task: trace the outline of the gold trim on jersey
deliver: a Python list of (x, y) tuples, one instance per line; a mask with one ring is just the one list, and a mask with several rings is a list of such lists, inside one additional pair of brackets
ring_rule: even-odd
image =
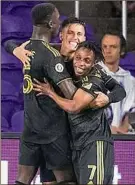
[(59, 52), (59, 51), (52, 47), (47, 43), (42, 41), (43, 45), (52, 52), (55, 57), (61, 56)]
[(104, 160), (103, 156), (104, 152), (103, 149), (104, 145), (103, 147), (103, 141), (98, 141), (96, 142), (97, 146), (97, 184), (103, 184), (104, 182)]
[(28, 94), (32, 91), (33, 87), (33, 85), (32, 80), (30, 75), (25, 74), (24, 77), (24, 81), (28, 82), (27, 83), (27, 88), (26, 86), (25, 88), (23, 84), (23, 92), (24, 94)]
[(30, 62), (29, 64), (23, 66), (23, 71), (28, 70), (30, 70), (31, 64), (30, 66)]
[(89, 80), (88, 76), (86, 76), (82, 79), (82, 83), (88, 82)]

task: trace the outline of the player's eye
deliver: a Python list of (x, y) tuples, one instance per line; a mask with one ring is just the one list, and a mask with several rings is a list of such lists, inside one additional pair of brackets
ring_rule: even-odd
[(80, 32), (76, 34), (79, 36), (81, 36), (84, 35)]
[(92, 63), (91, 62), (91, 60), (89, 59), (85, 59), (85, 62), (88, 64)]
[(112, 45), (112, 49), (113, 47), (114, 49), (118, 47), (116, 45)]
[(72, 31), (68, 31), (68, 34), (73, 34), (73, 32)]
[(103, 45), (103, 49), (106, 49), (108, 47), (105, 45)]
[(75, 59), (77, 60), (81, 60), (81, 57), (80, 56), (76, 56)]

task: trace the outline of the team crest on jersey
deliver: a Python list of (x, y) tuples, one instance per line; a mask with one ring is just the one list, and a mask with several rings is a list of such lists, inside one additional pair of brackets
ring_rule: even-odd
[(97, 72), (97, 74), (96, 72), (94, 76), (99, 77), (97, 78), (101, 78), (101, 74)]
[(59, 63), (55, 65), (55, 70), (60, 73), (63, 72), (64, 68), (64, 66), (60, 63)]
[(91, 90), (92, 84), (93, 83), (85, 83), (81, 85), (83, 86), (81, 87), (83, 87), (89, 90), (90, 88)]

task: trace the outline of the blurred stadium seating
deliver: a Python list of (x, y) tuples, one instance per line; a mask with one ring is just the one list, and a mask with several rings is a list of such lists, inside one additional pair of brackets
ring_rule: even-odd
[(14, 132), (22, 132), (23, 131), (24, 119), (24, 111), (23, 110), (18, 112), (17, 112), (13, 115), (11, 120), (12, 130)]

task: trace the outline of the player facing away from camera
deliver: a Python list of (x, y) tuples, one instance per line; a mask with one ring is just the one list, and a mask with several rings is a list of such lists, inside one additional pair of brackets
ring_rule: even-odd
[[(20, 146), (19, 163), (18, 178), (17, 176), (16, 184), (30, 184), (32, 180), (36, 173), (39, 166), (42, 162), (40, 159), (41, 155), (43, 160), (44, 160), (47, 168), (52, 170), (55, 176), (58, 183), (60, 182), (68, 184), (68, 182), (73, 182), (74, 175), (71, 161), (71, 152), (69, 144), (67, 118), (64, 111), (54, 102), (47, 96), (37, 97), (33, 89), (32, 82), (34, 77), (42, 81), (45, 76), (55, 87), (56, 80), (54, 79), (55, 73), (62, 74), (58, 77), (62, 82), (63, 78), (63, 74), (56, 71), (62, 72), (63, 68), (63, 60), (60, 55), (58, 51), (51, 47), (49, 44), (51, 37), (55, 35), (58, 31), (60, 23), (59, 18), (59, 13), (56, 7), (52, 4), (41, 3), (37, 5), (32, 9), (33, 31), (32, 36), (30, 42), (27, 46), (27, 49), (34, 51), (35, 55), (31, 58), (30, 63), (24, 66), (24, 129), (22, 135)], [(76, 89), (72, 84), (73, 88), (68, 92), (75, 93)], [(69, 77), (69, 75), (67, 72), (67, 79), (72, 82)]]
[[(97, 108), (93, 109), (89, 107), (91, 101), (95, 99), (98, 91), (105, 93), (109, 98), (110, 102), (114, 101), (115, 98), (118, 101), (122, 100), (126, 95), (125, 90), (111, 76), (107, 75), (99, 64), (95, 64), (97, 54), (95, 45), (89, 41), (85, 41), (79, 45), (75, 53), (73, 63), (75, 75), (74, 82), (77, 87), (81, 89), (79, 94), (73, 96), (73, 99), (71, 100), (63, 98), (56, 94), (53, 89), (48, 82), (44, 83), (39, 82), (35, 78), (35, 82), (33, 85), (38, 97), (44, 94), (48, 95), (51, 98), (63, 109), (68, 112), (68, 119), (69, 119), (72, 136), (71, 142), (72, 152), (72, 159), (77, 179), (77, 184), (112, 184), (114, 165), (113, 146), (113, 140), (111, 136), (111, 131), (104, 112), (105, 107), (101, 108)], [(107, 95), (107, 90), (112, 91)]]

